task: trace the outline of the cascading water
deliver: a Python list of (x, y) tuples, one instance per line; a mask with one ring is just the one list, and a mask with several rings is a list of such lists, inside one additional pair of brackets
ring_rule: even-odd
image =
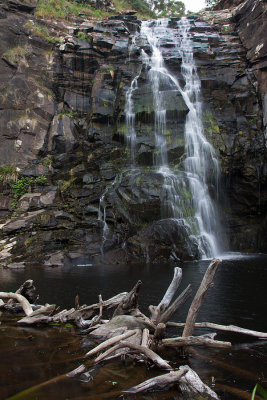
[[(143, 21), (140, 36), (148, 42), (151, 54), (142, 50), (142, 62), (146, 66), (153, 96), (155, 149), (154, 164), (158, 172), (164, 176), (164, 184), (162, 190), (162, 217), (170, 217), (186, 227), (188, 235), (193, 240), (197, 241), (201, 257), (211, 257), (220, 253), (219, 241), (216, 237), (220, 232), (217, 213), (209, 192), (208, 185), (218, 187), (219, 171), (218, 163), (214, 150), (205, 137), (201, 119), (200, 82), (193, 58), (193, 43), (190, 37), (190, 23), (186, 18), (182, 18), (177, 24), (177, 31), (168, 28), (168, 20), (164, 19), (152, 22)], [(185, 153), (184, 168), (179, 171), (172, 171), (168, 163), (168, 152), (166, 136), (166, 92), (176, 92), (181, 95), (188, 109), (185, 125)], [(181, 72), (184, 83), (183, 89), (177, 78), (166, 68), (162, 54), (160, 41), (164, 35), (172, 44), (174, 50), (181, 59)], [(131, 121), (131, 133), (135, 129), (132, 126), (135, 121), (132, 116), (133, 105), (132, 90), (137, 87), (138, 75), (132, 82), (127, 102), (131, 105), (128, 117), (126, 112), (126, 120)]]

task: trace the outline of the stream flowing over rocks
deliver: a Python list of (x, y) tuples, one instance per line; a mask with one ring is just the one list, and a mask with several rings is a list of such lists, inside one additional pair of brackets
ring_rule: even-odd
[[(93, 263), (120, 263), (142, 261), (150, 262), (188, 260), (214, 256), (226, 249), (251, 252), (266, 251), (266, 196), (265, 137), (267, 133), (267, 83), (266, 0), (221, 0), (214, 11), (206, 11), (199, 15), (181, 19), (142, 22), (131, 12), (111, 17), (99, 23), (80, 17), (65, 21), (37, 20), (33, 15), (35, 2), (17, 2), (12, 0), (0, 5), (0, 163), (14, 172), (0, 177), (0, 263), (18, 268), (26, 262), (60, 266), (67, 258), (78, 264), (83, 258)], [(23, 177), (25, 190), (17, 193), (10, 183), (11, 174), (19, 183)], [(36, 26), (42, 26), (54, 40), (36, 34)]]

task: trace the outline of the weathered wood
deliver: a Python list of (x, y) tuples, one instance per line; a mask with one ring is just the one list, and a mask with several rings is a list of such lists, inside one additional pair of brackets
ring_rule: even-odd
[(26, 324), (28, 325), (42, 323), (48, 323), (52, 322), (53, 318), (51, 315), (55, 310), (56, 309), (56, 305), (52, 305), (46, 304), (45, 306), (41, 306), (41, 307), (34, 311), (28, 316), (21, 319), (16, 323), (21, 324)]
[(157, 354), (152, 350), (146, 347), (132, 343), (124, 340), (120, 342), (121, 347), (128, 347), (133, 350), (137, 351), (138, 354), (142, 353), (143, 354), (154, 363), (154, 364), (163, 369), (172, 370), (172, 367), (164, 360)]
[(204, 299), (206, 293), (209, 288), (213, 285), (213, 281), (218, 268), (222, 261), (218, 259), (213, 259), (206, 271), (199, 288), (193, 300), (188, 313), (185, 326), (183, 332), (182, 336), (187, 337), (192, 335), (194, 331), (194, 325), (198, 314)]
[(0, 298), (5, 299), (13, 299), (20, 303), (26, 316), (29, 316), (31, 313), (32, 315), (33, 310), (28, 300), (23, 296), (21, 294), (8, 292), (0, 292)]
[(215, 400), (219, 400), (219, 398), (217, 394), (206, 385), (205, 385), (196, 373), (196, 372), (192, 370), (189, 366), (185, 365), (187, 366), (181, 366), (178, 370), (182, 372), (185, 371), (187, 372), (181, 377), (179, 385), (180, 390), (184, 393), (191, 394), (195, 394), (202, 396), (209, 396), (207, 397)]
[(192, 290), (191, 289), (191, 285), (190, 283), (187, 287), (177, 298), (171, 305), (171, 306), (166, 309), (164, 313), (160, 316), (159, 317), (158, 322), (161, 322), (166, 323), (173, 315), (182, 304), (184, 304), (191, 294)]
[[(79, 307), (80, 308), (76, 310), (82, 318), (86, 320), (90, 318), (93, 314), (99, 311), (99, 303), (94, 303), (96, 304), (88, 305), (83, 305)], [(107, 300), (104, 300), (102, 304), (103, 308), (103, 310), (107, 310), (116, 307), (121, 303), (128, 293), (127, 292), (123, 292), (118, 294)]]
[(134, 330), (129, 330), (123, 334), (115, 336), (103, 342), (87, 353), (86, 352), (85, 357), (89, 357), (94, 355), (108, 347), (115, 344), (116, 343), (133, 335), (138, 331)]
[(67, 377), (72, 378), (86, 371), (86, 366), (83, 364), (81, 365), (75, 369), (66, 374)]
[(113, 314), (113, 317), (119, 315), (123, 315), (131, 313), (133, 310), (138, 309), (138, 295), (142, 282), (139, 280), (133, 288), (124, 298), (117, 307)]
[(165, 338), (166, 330), (166, 325), (163, 323), (159, 323), (156, 328), (153, 338), (153, 342), (154, 340), (158, 341), (161, 340)]
[(155, 377), (145, 381), (140, 384), (122, 392), (129, 393), (138, 393), (146, 391), (153, 389), (154, 390), (158, 389), (162, 389), (171, 385), (178, 382), (181, 378), (181, 377), (189, 370), (185, 369), (181, 371), (173, 371), (166, 374)]
[(157, 306), (153, 306), (153, 305), (149, 306), (149, 310), (151, 314), (150, 319), (156, 324), (159, 322), (165, 322), (159, 320), (161, 315), (167, 308), (170, 304), (172, 299), (176, 292), (178, 288), (182, 278), (182, 269), (178, 267), (174, 268), (174, 275), (172, 281), (169, 286), (165, 293), (165, 294), (160, 302)]
[(150, 332), (154, 332), (156, 327), (155, 328), (155, 324), (147, 317), (137, 308), (131, 312), (132, 317), (133, 316), (139, 321), (143, 322), (148, 329), (149, 327)]
[(145, 329), (143, 329), (142, 335), (141, 346), (145, 347), (149, 347), (149, 342), (150, 340), (149, 335), (149, 331), (146, 327)]
[(180, 337), (163, 339), (162, 344), (163, 346), (172, 347), (195, 346), (205, 346), (214, 347), (227, 348), (231, 347), (231, 343), (230, 342), (218, 341), (208, 338), (210, 337), (202, 336), (190, 336), (188, 337)]
[[(195, 328), (208, 328), (218, 330), (233, 332), (247, 335), (260, 338), (267, 338), (267, 333), (251, 330), (233, 325), (224, 325), (207, 322), (202, 322), (198, 323), (195, 323)], [(184, 327), (185, 323), (168, 322), (167, 324), (168, 326), (179, 327)]]
[(103, 353), (98, 356), (94, 361), (94, 363), (98, 363), (103, 361), (117, 350), (121, 348), (122, 346), (119, 342), (112, 347), (108, 349)]

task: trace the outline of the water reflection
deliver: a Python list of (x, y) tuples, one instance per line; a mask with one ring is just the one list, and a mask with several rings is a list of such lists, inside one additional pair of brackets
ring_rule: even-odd
[[(63, 268), (49, 269), (45, 268), (18, 270), (0, 269), (0, 291), (15, 291), (25, 279), (33, 279), (41, 295), (40, 303), (53, 303), (70, 308), (74, 303), (74, 297), (78, 293), (80, 297), (80, 304), (96, 302), (100, 292), (105, 300), (119, 292), (130, 290), (139, 278), (144, 282), (140, 294), (140, 304), (143, 311), (147, 312), (148, 304), (158, 304), (173, 275), (173, 265), (144, 265), (73, 267), (67, 265)], [(3, 318), (0, 330), (0, 399), (3, 400), (16, 393), (68, 371), (81, 363), (79, 359), (86, 351), (87, 342), (76, 336), (74, 328), (58, 327), (28, 328), (16, 327), (15, 321), (6, 322)], [(267, 255), (244, 257), (237, 256), (224, 259), (215, 279), (214, 287), (208, 292), (199, 316), (198, 321), (206, 321), (224, 324), (233, 324), (260, 331), (267, 331), (266, 313), (267, 305), (266, 289), (267, 275)], [(232, 350), (191, 349), (189, 356), (181, 363), (189, 363), (209, 385), (215, 382), (215, 390), (220, 390), (224, 400), (238, 398), (234, 392), (229, 393), (225, 386), (251, 391), (257, 381), (266, 379), (267, 371), (267, 341), (257, 341), (248, 337), (220, 332), (216, 338), (233, 342)], [(42, 388), (38, 395), (24, 395), (20, 400), (41, 398), (62, 399), (120, 399), (120, 392), (160, 372), (155, 370), (148, 371), (145, 367), (134, 367), (118, 363), (105, 366), (93, 382), (84, 383), (74, 380)], [(194, 294), (210, 261), (202, 261), (183, 264), (183, 281), (181, 285), (181, 291), (191, 282)], [(180, 399), (176, 391), (135, 396), (136, 399)], [(173, 321), (184, 321), (189, 305), (188, 303), (173, 317)], [(172, 327), (171, 336), (181, 332)], [(208, 331), (198, 329), (195, 333), (203, 333)]]

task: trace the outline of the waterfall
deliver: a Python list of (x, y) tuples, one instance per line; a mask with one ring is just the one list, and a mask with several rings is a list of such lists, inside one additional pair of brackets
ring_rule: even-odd
[[(155, 21), (142, 21), (140, 36), (149, 44), (149, 51), (142, 49), (142, 61), (147, 70), (147, 76), (150, 83), (153, 97), (155, 150), (154, 165), (157, 171), (163, 175), (164, 183), (161, 194), (162, 208), (162, 218), (172, 218), (186, 227), (189, 236), (193, 240), (197, 241), (199, 250), (202, 257), (212, 257), (220, 253), (220, 231), (218, 213), (209, 192), (209, 186), (218, 188), (219, 174), (219, 166), (214, 149), (205, 137), (201, 119), (202, 114), (200, 95), (201, 86), (193, 57), (193, 42), (190, 36), (190, 23), (186, 18), (182, 18), (177, 24), (177, 30), (168, 27), (168, 18)], [(185, 125), (185, 156), (184, 163), (180, 167), (179, 171), (172, 170), (168, 162), (168, 153), (166, 121), (166, 97), (170, 93), (178, 93), (183, 99), (188, 109)], [(161, 37), (167, 37), (172, 47), (172, 51), (176, 53), (181, 60), (181, 83), (168, 69), (165, 65), (161, 47)], [(126, 108), (126, 119), (130, 128), (130, 135), (136, 139), (134, 127), (135, 117), (133, 117), (133, 100), (132, 95), (134, 88), (137, 88), (139, 75), (132, 82), (127, 99), (129, 115)]]

